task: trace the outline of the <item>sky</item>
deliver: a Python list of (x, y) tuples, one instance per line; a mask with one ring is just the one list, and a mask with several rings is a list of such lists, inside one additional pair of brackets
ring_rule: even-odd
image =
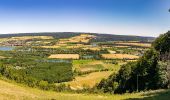
[(102, 33), (115, 34), (126, 35), (150, 36), (157, 36), (170, 30), (170, 12), (167, 11), (170, 7), (170, 0), (0, 0), (0, 34), (11, 33), (17, 33), (40, 32), (79, 32)]

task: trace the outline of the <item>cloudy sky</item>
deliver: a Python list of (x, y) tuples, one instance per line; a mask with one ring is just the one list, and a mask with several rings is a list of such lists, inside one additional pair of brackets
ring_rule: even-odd
[(0, 34), (11, 33), (15, 33), (38, 32), (93, 32), (98, 33), (121, 34), (136, 35), (147, 36), (156, 36), (169, 30), (170, 30), (170, 13), (167, 12), (170, 7), (170, 0), (0, 0)]

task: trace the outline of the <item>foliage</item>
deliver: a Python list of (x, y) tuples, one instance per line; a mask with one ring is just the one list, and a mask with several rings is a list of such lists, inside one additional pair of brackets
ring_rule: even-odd
[(165, 34), (160, 35), (153, 43), (153, 47), (158, 51), (160, 51), (160, 53), (162, 53), (169, 52), (170, 50), (170, 31)]
[[(146, 90), (163, 88), (167, 88), (168, 87), (170, 78), (169, 77), (170, 72), (168, 70), (168, 64), (169, 60), (167, 60), (161, 61), (161, 58), (164, 53), (169, 54), (170, 46), (170, 32), (166, 32), (168, 33), (164, 34), (157, 38), (153, 44), (153, 48), (145, 52), (145, 54), (136, 62), (131, 62), (126, 64), (122, 66), (118, 74), (110, 76), (108, 79), (104, 80), (101, 81), (99, 85), (98, 84), (99, 89), (103, 89), (107, 90), (103, 92), (109, 92), (124, 93), (128, 91), (129, 92), (133, 92), (139, 89), (139, 91)], [(113, 86), (111, 86), (111, 84), (115, 83), (116, 82), (118, 83), (118, 87), (115, 89), (111, 89), (110, 90), (110, 86), (113, 88)]]

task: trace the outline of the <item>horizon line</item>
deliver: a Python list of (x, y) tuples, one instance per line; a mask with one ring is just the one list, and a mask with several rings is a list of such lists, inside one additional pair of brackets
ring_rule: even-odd
[[(64, 32), (18, 32), (4, 33), (0, 33), (0, 35), (11, 34), (25, 34), (29, 33), (27, 34), (32, 33), (38, 33), (36, 34), (43, 33), (78, 33), (82, 34), (80, 33), (85, 34), (103, 34), (114, 35), (127, 36), (132, 36), (145, 37), (151, 37), (155, 38), (159, 36), (148, 36), (136, 35), (128, 34), (130, 35), (126, 34), (122, 34), (108, 33), (104, 33), (90, 32), (66, 32), (62, 31)], [(167, 30), (167, 32), (168, 32), (168, 31)], [(162, 32), (162, 34), (163, 34), (163, 33)], [(160, 33), (160, 35), (161, 35), (161, 34)]]

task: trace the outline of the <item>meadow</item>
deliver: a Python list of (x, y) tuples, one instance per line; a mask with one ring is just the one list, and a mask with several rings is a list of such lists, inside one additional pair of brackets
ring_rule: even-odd
[(122, 95), (118, 95), (114, 94), (115, 95), (105, 94), (91, 94), (83, 93), (85, 94), (67, 93), (59, 93), (50, 91), (46, 91), (40, 90), (36, 88), (32, 88), (25, 86), (21, 84), (18, 84), (14, 82), (8, 80), (4, 81), (5, 80), (0, 80), (0, 99), (5, 100), (41, 100), (53, 100), (51, 99), (58, 100), (168, 100), (170, 97), (170, 90), (160, 90), (144, 92), (136, 93), (130, 93), (132, 94), (127, 93)]

